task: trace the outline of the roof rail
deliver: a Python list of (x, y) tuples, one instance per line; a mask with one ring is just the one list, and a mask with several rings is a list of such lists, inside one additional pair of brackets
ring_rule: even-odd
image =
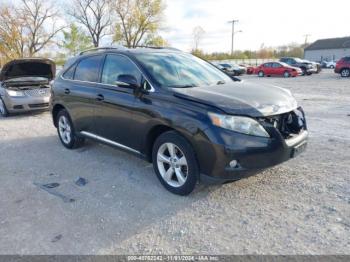
[(180, 51), (181, 53), (181, 50), (171, 47), (165, 47), (149, 46), (137, 46), (137, 48), (143, 48), (158, 49), (162, 49), (169, 50)]
[[(80, 56), (87, 53), (97, 51), (102, 51), (115, 50), (119, 50), (123, 48), (120, 47), (96, 47), (98, 48), (94, 48), (83, 51), (79, 53)], [(124, 48), (126, 49), (125, 46)]]

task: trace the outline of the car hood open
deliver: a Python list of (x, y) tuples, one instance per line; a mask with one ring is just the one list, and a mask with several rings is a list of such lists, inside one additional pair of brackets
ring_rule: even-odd
[(274, 86), (269, 86), (242, 81), (231, 84), (220, 85), (189, 88), (178, 88), (174, 89), (174, 95), (179, 98), (185, 99), (219, 108), (227, 114), (244, 115), (254, 117), (260, 117), (277, 115), (289, 112), (297, 108), (297, 102), (289, 90)]
[(43, 77), (48, 79), (49, 81), (54, 79), (56, 71), (56, 67), (54, 62), (48, 59), (38, 58), (29, 58), (27, 59), (18, 59), (10, 61), (9, 63), (5, 64), (0, 73), (0, 81), (4, 81), (10, 79), (28, 77)]

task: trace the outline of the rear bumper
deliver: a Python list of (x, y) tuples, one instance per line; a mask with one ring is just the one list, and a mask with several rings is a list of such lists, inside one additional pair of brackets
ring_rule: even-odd
[(9, 113), (16, 113), (32, 111), (41, 110), (45, 110), (49, 108), (50, 102), (50, 96), (40, 97), (13, 97), (5, 96), (4, 95), (3, 100), (7, 109)]

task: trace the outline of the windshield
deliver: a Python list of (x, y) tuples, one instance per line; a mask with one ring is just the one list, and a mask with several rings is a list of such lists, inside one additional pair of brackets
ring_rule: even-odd
[(183, 53), (144, 53), (140, 54), (137, 54), (136, 57), (140, 63), (144, 66), (155, 81), (162, 87), (168, 87), (179, 88), (203, 86), (208, 86), (222, 84), (233, 81), (230, 77), (223, 73), (214, 66), (192, 55)]

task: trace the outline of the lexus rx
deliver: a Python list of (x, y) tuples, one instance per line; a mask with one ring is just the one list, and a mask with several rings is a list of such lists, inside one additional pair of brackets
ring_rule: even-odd
[(58, 131), (59, 138), (65, 147), (71, 149), (82, 145), (84, 139), (91, 139), (127, 151), (153, 163), (155, 172), (163, 186), (175, 194), (186, 195), (192, 192), (197, 182), (228, 182), (240, 179), (293, 158), (305, 150), (308, 134), (304, 113), (290, 92), (281, 88), (246, 82), (235, 81), (211, 64), (189, 54), (169, 49), (154, 49), (150, 48), (126, 49), (101, 48), (85, 52), (69, 61), (57, 77), (53, 85), (52, 108), (53, 121)]

